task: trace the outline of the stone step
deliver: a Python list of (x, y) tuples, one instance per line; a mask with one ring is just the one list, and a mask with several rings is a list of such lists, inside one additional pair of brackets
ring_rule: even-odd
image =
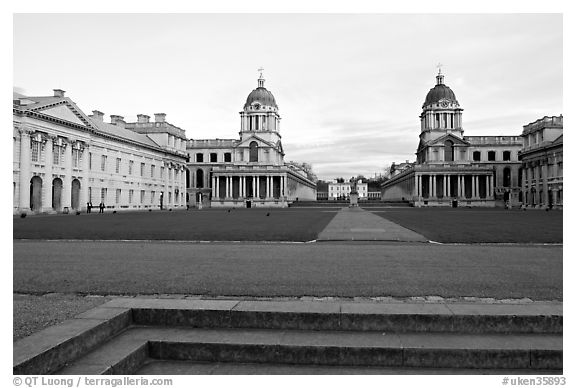
[(79, 374), (132, 373), (149, 358), (175, 360), (221, 362), (259, 362), (297, 364), (440, 368), (462, 368), (559, 369), (562, 364), (562, 303), (495, 304), (475, 303), (360, 303), (341, 301), (286, 301), (117, 298), (61, 324), (41, 331), (14, 343), (13, 374), (49, 374), (60, 370), (75, 371)]
[(131, 308), (133, 323), (144, 325), (184, 326), (195, 327), (317, 330), (407, 332), (509, 333), (562, 333), (563, 317), (561, 303), (496, 304), (476, 303), (379, 303), (292, 301), (241, 301), (219, 300), (158, 300), (131, 298), (120, 298), (103, 305), (102, 309), (113, 308)]
[(524, 334), (509, 335), (495, 334), (470, 335), (466, 334), (351, 332), (326, 332), (295, 330), (216, 329), (167, 328), (133, 326), (104, 345), (60, 370), (58, 374), (126, 374), (137, 373), (147, 359), (213, 363), (230, 362), (238, 363), (287, 364), (333, 366), (416, 368), (436, 368), (556, 370), (562, 369), (562, 335)]

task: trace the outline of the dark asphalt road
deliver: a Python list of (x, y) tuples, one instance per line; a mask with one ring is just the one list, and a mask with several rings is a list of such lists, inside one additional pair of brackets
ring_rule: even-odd
[(403, 245), (397, 244), (262, 244), (252, 243), (230, 244), (204, 244), (169, 242), (84, 242), (14, 241), (14, 292), (30, 293), (47, 292), (110, 294), (141, 294), (170, 293), (218, 296), (391, 296), (399, 297), (435, 295), (445, 297), (491, 297), (499, 299), (528, 297), (534, 300), (562, 300), (562, 246), (457, 246), (426, 244)]

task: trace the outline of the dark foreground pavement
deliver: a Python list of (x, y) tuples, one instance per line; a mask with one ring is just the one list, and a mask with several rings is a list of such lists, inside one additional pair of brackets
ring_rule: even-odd
[(506, 298), (529, 298), (533, 300), (562, 300), (562, 246), (438, 245), (425, 243), (405, 244), (338, 244), (334, 243), (290, 244), (227, 243), (214, 244), (164, 242), (148, 242), (14, 241), (14, 293), (48, 293), (53, 292), (103, 294), (180, 294), (218, 296), (317, 296), (370, 297), (383, 296), (406, 297), (420, 296)]

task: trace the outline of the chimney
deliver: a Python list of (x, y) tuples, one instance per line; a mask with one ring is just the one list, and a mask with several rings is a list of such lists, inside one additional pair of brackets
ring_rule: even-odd
[(54, 95), (54, 97), (65, 97), (65, 91), (60, 89), (53, 89)]
[(166, 113), (156, 113), (154, 114), (155, 118), (155, 122), (160, 123), (166, 122), (165, 121)]
[(99, 121), (102, 121), (103, 123), (104, 113), (97, 110), (93, 110), (92, 113), (91, 117)]
[(125, 124), (124, 117), (119, 115), (110, 115), (111, 123), (120, 127), (124, 128), (125, 126)]
[(138, 114), (137, 117), (137, 122), (140, 123), (149, 123), (150, 116), (143, 114)]

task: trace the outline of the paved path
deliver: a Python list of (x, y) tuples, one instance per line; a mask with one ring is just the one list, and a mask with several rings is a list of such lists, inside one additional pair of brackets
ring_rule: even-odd
[(318, 236), (317, 241), (391, 241), (414, 242), (428, 242), (427, 238), (421, 235), (360, 208), (343, 208), (332, 220)]

